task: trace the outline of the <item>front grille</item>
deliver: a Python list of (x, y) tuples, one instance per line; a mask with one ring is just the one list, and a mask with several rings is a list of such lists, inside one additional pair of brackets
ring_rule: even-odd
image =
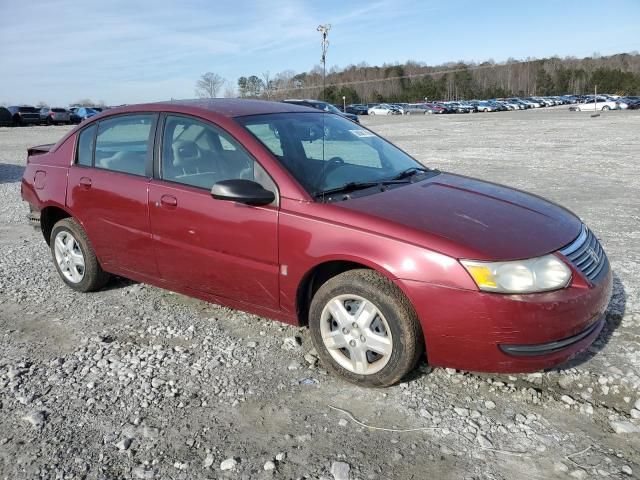
[(582, 229), (578, 237), (570, 244), (560, 250), (560, 253), (567, 257), (576, 268), (580, 271), (591, 281), (597, 278), (604, 268), (607, 263), (607, 257), (599, 242), (593, 233), (583, 224)]

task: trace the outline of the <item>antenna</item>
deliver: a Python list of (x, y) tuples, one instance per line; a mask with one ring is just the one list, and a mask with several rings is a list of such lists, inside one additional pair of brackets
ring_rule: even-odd
[(327, 24), (323, 25), (319, 25), (316, 30), (321, 33), (322, 37), (321, 48), (322, 46), (322, 53), (321, 60), (323, 67), (323, 90), (322, 94), (323, 96), (323, 100), (325, 100), (326, 92), (325, 94), (326, 88), (325, 84), (326, 74), (326, 55), (328, 48), (329, 44), (328, 37), (328, 33), (331, 28), (331, 24)]

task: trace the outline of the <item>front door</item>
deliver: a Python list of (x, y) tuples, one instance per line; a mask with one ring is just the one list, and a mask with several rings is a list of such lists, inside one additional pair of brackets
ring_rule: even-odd
[(148, 190), (155, 126), (157, 115), (153, 114), (120, 115), (94, 124), (79, 132), (75, 163), (68, 171), (67, 204), (82, 223), (101, 263), (106, 270), (115, 269), (150, 275), (158, 275), (150, 234), (148, 204)]
[(168, 115), (164, 121), (160, 159), (159, 177), (149, 183), (149, 206), (151, 227), (160, 275), (166, 281), (216, 295), (273, 309), (278, 309), (278, 250), (277, 239), (278, 205), (250, 206), (228, 201), (214, 200), (209, 193), (213, 184), (220, 180), (240, 178), (258, 181), (266, 188), (275, 192), (275, 185), (262, 168), (234, 139), (220, 128), (191, 117)]

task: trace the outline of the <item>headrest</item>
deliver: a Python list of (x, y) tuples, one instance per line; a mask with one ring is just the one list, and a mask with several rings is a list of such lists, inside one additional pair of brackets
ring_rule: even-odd
[(200, 150), (194, 141), (190, 141), (183, 140), (174, 142), (172, 146), (173, 154), (173, 165), (177, 167), (183, 167), (190, 166), (191, 162), (200, 159)]

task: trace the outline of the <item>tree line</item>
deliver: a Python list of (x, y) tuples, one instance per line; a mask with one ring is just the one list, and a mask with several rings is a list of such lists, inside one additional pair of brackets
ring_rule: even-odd
[(333, 68), (326, 75), (326, 88), (323, 89), (322, 70), (318, 65), (308, 72), (298, 73), (288, 69), (272, 76), (267, 72), (260, 75), (243, 76), (238, 79), (236, 90), (228, 88), (224, 95), (245, 98), (279, 99), (290, 98), (319, 98), (337, 104), (347, 103), (380, 102), (415, 102), (429, 100), (477, 99), (516, 96), (576, 94), (593, 93), (596, 86), (599, 92), (624, 95), (640, 95), (640, 54), (635, 52), (604, 56), (595, 55), (579, 59), (574, 57), (517, 60), (511, 59), (500, 64), (490, 60), (479, 63), (454, 62), (433, 66), (411, 60), (403, 64), (387, 64), (380, 66), (370, 66), (365, 63), (349, 66), (343, 69)]

